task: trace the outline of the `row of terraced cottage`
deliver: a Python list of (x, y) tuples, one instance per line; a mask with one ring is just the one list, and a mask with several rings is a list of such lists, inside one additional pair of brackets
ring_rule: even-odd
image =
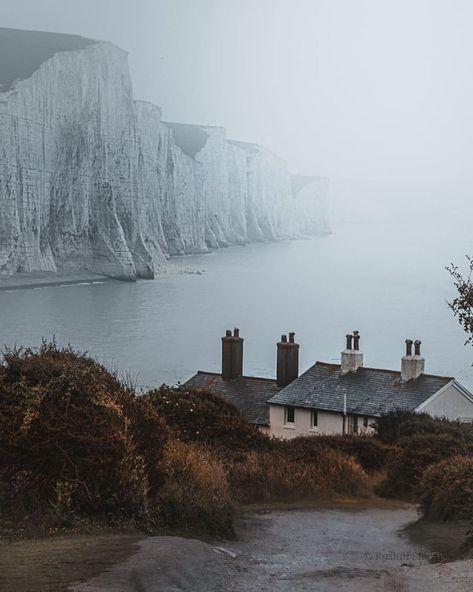
[(406, 340), (406, 352), (402, 358), (400, 371), (364, 367), (358, 331), (346, 336), (346, 348), (341, 352), (341, 364), (317, 362), (299, 376), (299, 346), (295, 341), (295, 334), (283, 335), (277, 346), (277, 374), (276, 379), (243, 376), (243, 339), (236, 328), (233, 333), (228, 330), (222, 340), (222, 373), (213, 373), (200, 371), (185, 383), (186, 387), (218, 394), (236, 406), (248, 420), (270, 435), (285, 438), (315, 434), (365, 434), (371, 432), (378, 417), (394, 410), (424, 412), (433, 416), (466, 422), (473, 422), (473, 395), (454, 378), (425, 374), (425, 360), (421, 354), (421, 341)]

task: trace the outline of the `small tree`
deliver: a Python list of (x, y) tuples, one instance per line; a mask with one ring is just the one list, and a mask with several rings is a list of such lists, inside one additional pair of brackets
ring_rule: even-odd
[(457, 297), (452, 301), (448, 303), (454, 314), (457, 318), (460, 324), (468, 335), (466, 343), (473, 344), (473, 282), (472, 278), (473, 274), (473, 257), (467, 256), (468, 262), (468, 272), (466, 276), (463, 276), (455, 265), (451, 264), (447, 269), (453, 278), (455, 287), (458, 293)]

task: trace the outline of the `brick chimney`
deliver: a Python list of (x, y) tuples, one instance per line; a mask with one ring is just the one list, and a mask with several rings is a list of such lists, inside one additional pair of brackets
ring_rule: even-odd
[(295, 333), (291, 332), (289, 335), (289, 342), (286, 335), (281, 335), (281, 341), (277, 343), (277, 385), (282, 388), (288, 385), (298, 377), (299, 373), (299, 344), (295, 343)]
[(232, 335), (232, 330), (227, 330), (225, 335), (222, 339), (222, 378), (225, 380), (230, 380), (243, 376), (243, 338), (240, 338), (239, 329), (235, 328)]
[(359, 368), (363, 366), (363, 355), (360, 350), (360, 336), (358, 331), (354, 331), (353, 334), (346, 334), (346, 348), (341, 355), (341, 370), (342, 374), (347, 374), (350, 372), (356, 372)]
[[(410, 339), (406, 339), (406, 354), (402, 357), (401, 364), (401, 380), (405, 382), (416, 379), (424, 373), (425, 369), (425, 360), (421, 355), (421, 341), (417, 340), (414, 342)], [(413, 351), (413, 344), (414, 346), (414, 354)]]

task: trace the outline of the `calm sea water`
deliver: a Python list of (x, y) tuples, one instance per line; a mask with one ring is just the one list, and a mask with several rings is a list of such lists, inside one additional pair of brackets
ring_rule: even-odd
[(405, 338), (421, 338), (428, 372), (454, 376), (473, 389), (473, 348), (464, 346), (465, 336), (445, 302), (454, 295), (450, 277), (444, 268), (451, 260), (463, 265), (465, 255), (473, 250), (468, 236), (451, 238), (434, 229), (423, 230), (385, 226), (336, 226), (333, 235), (310, 240), (253, 245), (222, 250), (209, 254), (174, 260), (176, 267), (206, 270), (202, 275), (166, 275), (155, 280), (132, 283), (110, 282), (99, 284), (0, 292), (0, 344), (38, 345), (43, 336), (85, 350), (108, 365), (132, 375), (139, 385), (149, 386), (186, 380), (198, 369), (218, 371), (220, 367), (220, 338), (226, 328), (239, 327), (245, 339), (245, 374), (274, 377), (276, 342), (282, 333), (294, 331), (301, 346), (301, 368), (305, 369), (317, 360), (338, 361), (346, 332), (358, 329), (361, 333), (366, 366), (399, 369)]

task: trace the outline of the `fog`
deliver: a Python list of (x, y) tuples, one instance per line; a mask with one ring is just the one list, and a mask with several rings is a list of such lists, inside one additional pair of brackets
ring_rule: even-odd
[(136, 98), (148, 99), (162, 106), (167, 120), (224, 125), (232, 138), (260, 142), (286, 158), (293, 172), (328, 176), (330, 182), (334, 220), (413, 221), (430, 226), (434, 232), (453, 234), (461, 227), (466, 228), (472, 211), (473, 73), (473, 3), (469, 0), (73, 0), (0, 0), (1, 26), (75, 33), (113, 42), (129, 51)]

